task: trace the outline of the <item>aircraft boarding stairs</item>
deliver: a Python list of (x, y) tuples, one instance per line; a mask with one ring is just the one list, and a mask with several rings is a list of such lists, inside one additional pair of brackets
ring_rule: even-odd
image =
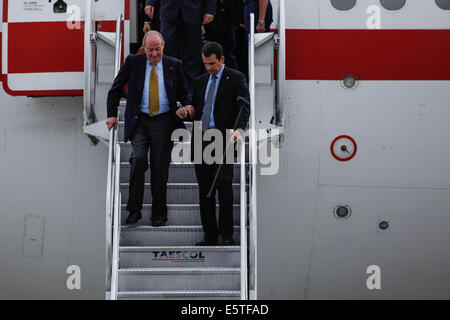
[[(130, 226), (123, 225), (127, 217), (126, 205), (128, 198), (131, 144), (123, 141), (125, 101), (121, 101), (119, 108), (119, 129), (105, 133), (105, 122), (89, 124), (95, 105), (104, 105), (100, 98), (105, 97), (110, 84), (92, 80), (100, 77), (91, 75), (92, 66), (114, 62), (114, 76), (118, 73), (120, 66), (121, 38), (120, 23), (122, 16), (118, 16), (115, 33), (98, 32), (93, 35), (88, 28), (85, 39), (88, 53), (97, 52), (86, 65), (85, 99), (85, 133), (108, 142), (109, 147), (106, 204), (106, 299), (113, 299), (256, 299), (257, 293), (256, 273), (257, 255), (257, 148), (268, 141), (257, 137), (256, 130), (268, 131), (281, 128), (275, 124), (282, 115), (284, 96), (284, 80), (285, 32), (284, 14), (280, 14), (280, 37), (270, 33), (256, 35), (251, 31), (249, 46), (250, 67), (249, 72), (250, 106), (251, 111), (249, 125), (251, 134), (244, 145), (245, 149), (235, 162), (233, 187), (234, 197), (234, 234), (235, 246), (220, 246), (220, 236), (218, 246), (199, 247), (194, 245), (203, 238), (199, 207), (199, 195), (194, 166), (191, 162), (171, 162), (167, 192), (168, 222), (163, 227), (153, 227), (150, 222), (151, 212), (150, 172), (147, 170), (142, 218), (138, 224)], [(190, 152), (190, 141), (176, 142), (174, 148), (182, 148), (181, 153)], [(276, 45), (278, 52), (278, 81), (274, 81), (274, 61), (273, 56)], [(284, 12), (284, 0), (280, 0), (280, 13)], [(105, 54), (111, 47), (115, 49), (113, 54)], [(192, 133), (192, 123), (186, 123), (188, 128)], [(191, 157), (182, 157), (185, 161)], [(252, 13), (251, 22), (255, 19)]]
[[(144, 201), (141, 220), (135, 225), (129, 226), (123, 225), (127, 217), (126, 205), (128, 198), (128, 193), (130, 166), (129, 160), (132, 149), (130, 144), (123, 141), (124, 122), (123, 117), (125, 107), (122, 103), (119, 112), (119, 125), (117, 135), (117, 163), (116, 176), (120, 178), (118, 182), (120, 203), (118, 237), (117, 286), (116, 299), (241, 299), (241, 267), (240, 228), (240, 164), (235, 164), (233, 185), (234, 199), (234, 239), (237, 246), (221, 246), (221, 236), (217, 246), (198, 247), (194, 245), (203, 238), (203, 232), (200, 215), (198, 186), (193, 163), (170, 163), (167, 194), (168, 212), (168, 221), (164, 227), (151, 227), (151, 212), (150, 169), (146, 172)], [(175, 146), (181, 147), (183, 152), (190, 152), (190, 141), (185, 142), (175, 142)], [(192, 123), (186, 122), (188, 128), (192, 133)], [(219, 210), (217, 201), (217, 216)]]

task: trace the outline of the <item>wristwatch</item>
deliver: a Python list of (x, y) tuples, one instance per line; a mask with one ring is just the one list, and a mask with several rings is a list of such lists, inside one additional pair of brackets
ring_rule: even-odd
[(257, 24), (260, 25), (264, 25), (265, 23), (265, 21), (263, 20), (258, 20)]

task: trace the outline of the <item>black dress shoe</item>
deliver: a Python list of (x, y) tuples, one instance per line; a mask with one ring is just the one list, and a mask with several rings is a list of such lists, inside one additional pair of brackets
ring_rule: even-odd
[(159, 219), (155, 220), (152, 220), (152, 226), (159, 227), (164, 226), (166, 222), (166, 221)]
[(226, 246), (231, 246), (235, 245), (235, 242), (233, 238), (231, 237), (224, 237), (223, 240), (223, 245)]
[(130, 212), (130, 213), (125, 222), (126, 225), (134, 224), (138, 222), (142, 217), (141, 212), (139, 211), (133, 211), (135, 212)]
[(217, 240), (212, 239), (208, 238), (203, 238), (200, 242), (196, 243), (196, 246), (213, 246), (217, 245)]

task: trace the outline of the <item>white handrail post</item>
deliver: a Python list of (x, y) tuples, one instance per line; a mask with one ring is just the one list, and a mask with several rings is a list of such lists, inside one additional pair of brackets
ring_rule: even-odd
[(279, 122), (277, 124), (282, 126), (284, 121), (283, 117), (284, 109), (284, 94), (286, 74), (286, 29), (285, 6), (285, 0), (280, 0), (279, 7), (279, 20), (278, 33), (279, 37), (278, 60), (278, 68), (277, 91), (277, 99), (278, 97), (277, 105), (278, 113), (277, 117), (280, 116)]
[(121, 203), (120, 191), (120, 150), (120, 145), (116, 145), (116, 162), (115, 173), (116, 177), (115, 182), (115, 196), (113, 224), (114, 229), (113, 234), (113, 244), (112, 265), (111, 288), (111, 300), (117, 300), (118, 284), (118, 279), (119, 245), (119, 234), (120, 222), (119, 215)]
[(91, 77), (92, 63), (92, 49), (91, 38), (93, 29), (92, 14), (92, 0), (87, 0), (85, 9), (86, 11), (85, 15), (84, 34), (84, 85), (84, 95), (83, 99), (84, 107), (84, 125), (88, 125), (91, 120), (92, 115), (91, 96), (91, 91), (92, 81)]
[(122, 39), (121, 28), (122, 14), (119, 14), (116, 23), (116, 29), (115, 50), (115, 61), (114, 68), (115, 66), (114, 73), (114, 77), (116, 77), (120, 69), (121, 54), (122, 48)]
[(249, 133), (250, 141), (249, 149), (250, 163), (250, 205), (249, 226), (251, 257), (250, 259), (251, 263), (250, 272), (251, 278), (251, 282), (253, 289), (253, 295), (251, 298), (256, 299), (257, 287), (257, 206), (256, 190), (257, 176), (256, 178), (257, 170), (257, 144), (256, 129), (255, 106), (255, 32), (254, 28), (255, 22), (255, 14), (250, 14), (250, 23), (251, 27), (250, 29), (249, 52), (249, 78), (250, 86), (249, 84), (250, 100), (250, 129)]
[(246, 155), (245, 141), (242, 141), (241, 145), (240, 170), (240, 227), (241, 233), (240, 231), (241, 265), (241, 300), (248, 300), (248, 283), (247, 246), (247, 205), (246, 182), (246, 163), (245, 153)]
[(106, 197), (106, 253), (106, 285), (107, 289), (110, 289), (110, 284), (109, 282), (111, 274), (111, 261), (112, 257), (111, 253), (112, 243), (112, 217), (113, 211), (114, 179), (113, 157), (114, 149), (114, 140), (113, 142), (114, 131), (115, 130), (111, 129), (110, 134), (108, 160), (107, 184)]
[[(120, 189), (120, 146), (118, 143), (118, 131), (113, 127), (110, 131), (108, 168), (106, 210), (107, 214), (106, 219), (106, 240), (107, 250), (106, 254), (107, 270), (107, 284), (110, 279), (110, 289), (111, 291), (110, 300), (117, 300), (118, 282), (118, 273), (119, 237), (121, 200), (119, 191)], [(116, 28), (114, 66), (114, 78), (116, 77), (120, 69), (122, 42), (121, 28), (122, 14), (119, 14), (116, 23)], [(117, 118), (120, 116), (120, 111), (118, 111)]]

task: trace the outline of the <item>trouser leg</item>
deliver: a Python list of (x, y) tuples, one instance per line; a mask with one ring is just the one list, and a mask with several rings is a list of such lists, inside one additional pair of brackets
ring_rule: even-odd
[(219, 233), (224, 237), (232, 237), (233, 233), (233, 197), (232, 180), (228, 179), (224, 179), (219, 182), (217, 187), (219, 196)]
[(190, 86), (194, 86), (193, 85), (196, 79), (202, 72), (202, 61), (201, 57), (202, 41), (202, 33), (200, 24), (196, 25), (184, 24), (182, 28), (183, 32), (183, 37), (181, 54), (181, 58), (183, 61), (184, 70), (185, 74)]
[(167, 115), (150, 121), (149, 130), (151, 139), (150, 148), (150, 161), (151, 183), (152, 205), (152, 221), (159, 220), (167, 221), (167, 186), (173, 143), (171, 140), (171, 129), (172, 123), (169, 115)]
[(216, 208), (215, 191), (211, 199), (206, 198), (209, 192), (213, 181), (215, 172), (213, 166), (204, 164), (196, 164), (195, 168), (199, 189), (200, 212), (203, 229), (205, 234), (205, 238), (212, 240), (216, 240), (217, 238), (218, 232), (216, 216)]
[(181, 41), (181, 31), (180, 31), (182, 27), (181, 22), (177, 20), (172, 22), (161, 22), (161, 33), (165, 41), (164, 52), (166, 55), (180, 59), (181, 59), (180, 43)]
[(150, 139), (141, 120), (139, 119), (135, 127), (131, 141), (132, 145), (132, 154), (129, 160), (131, 165), (130, 174), (129, 193), (129, 197), (127, 206), (127, 210), (131, 212), (142, 210), (142, 206), (144, 194), (145, 173), (148, 168), (148, 152), (150, 143)]

